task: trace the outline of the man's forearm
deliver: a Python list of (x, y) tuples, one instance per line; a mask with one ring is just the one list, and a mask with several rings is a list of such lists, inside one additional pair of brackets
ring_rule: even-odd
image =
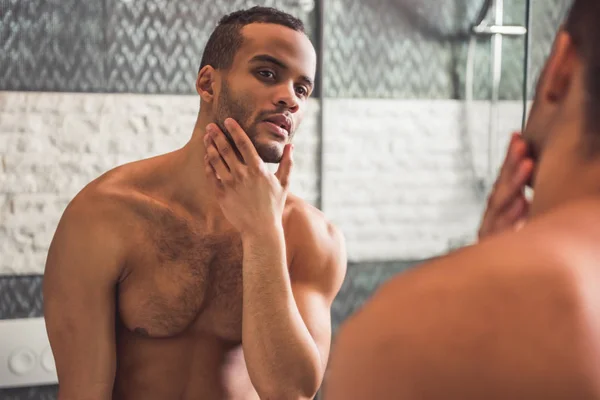
[(113, 397), (113, 385), (105, 385), (101, 384), (93, 385), (80, 385), (68, 387), (63, 382), (59, 382), (59, 387), (57, 395), (57, 400), (111, 400)]
[(251, 379), (259, 394), (268, 398), (275, 395), (279, 399), (312, 397), (317, 390), (322, 378), (322, 366), (318, 349), (305, 324), (295, 303), (287, 266), (285, 240), (282, 226), (279, 226), (242, 236), (243, 246), (243, 296), (244, 300), (243, 317), (243, 348)]

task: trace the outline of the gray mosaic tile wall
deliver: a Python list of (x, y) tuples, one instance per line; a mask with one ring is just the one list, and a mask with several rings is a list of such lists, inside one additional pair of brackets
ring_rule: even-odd
[(305, 23), (310, 37), (316, 41), (316, 17), (314, 12), (305, 12), (298, 1), (274, 0), (229, 0), (209, 1), (187, 0), (153, 0), (137, 1), (115, 0), (27, 0), (0, 0), (0, 90), (66, 91), (77, 92), (116, 92), (189, 94), (195, 92), (194, 83), (204, 47), (218, 20), (224, 15), (234, 10), (254, 5), (276, 6), (301, 18)]
[[(0, 0), (0, 90), (162, 93), (186, 94), (195, 92), (193, 85), (204, 44), (219, 17), (238, 8), (256, 4), (277, 6), (298, 16), (305, 22), (315, 45), (319, 46), (318, 13), (319, 4), (310, 12), (303, 11), (298, 0), (221, 0), (215, 1), (179, 0), (149, 0), (142, 2), (115, 0), (69, 0), (55, 1), (33, 0)], [(379, 98), (463, 98), (467, 51), (466, 33), (484, 0), (329, 0), (324, 7), (324, 33), (325, 93), (326, 97)], [(555, 31), (572, 0), (533, 0), (532, 11), (531, 81), (534, 81), (552, 42)], [(500, 95), (502, 99), (519, 100), (523, 96), (524, 38), (505, 38), (503, 45), (502, 77)], [(488, 38), (479, 38), (475, 54), (475, 99), (490, 98), (490, 42)], [(504, 24), (524, 25), (525, 0), (505, 0)]]
[(0, 320), (5, 319), (34, 318), (43, 316), (42, 283), (42, 276), (30, 276), (16, 277), (0, 277)]
[(348, 98), (427, 98), (446, 99), (458, 97), (457, 87), (459, 83), (455, 73), (457, 66), (466, 64), (459, 57), (461, 50), (465, 48), (466, 36), (470, 22), (474, 20), (482, 4), (483, 0), (451, 1), (429, 0), (332, 0), (325, 3), (324, 50), (324, 96)]
[(367, 299), (375, 292), (380, 285), (395, 275), (415, 266), (424, 261), (405, 261), (405, 262), (363, 263), (350, 264), (348, 267), (346, 278), (338, 295), (333, 304), (331, 312), (333, 329), (334, 335), (345, 320), (362, 306)]
[(0, 399), (5, 400), (57, 400), (58, 394), (58, 386), (40, 386), (38, 387), (30, 387), (6, 389), (0, 389)]
[[(365, 98), (378, 98), (463, 99), (465, 95), (465, 80), (468, 44), (467, 33), (484, 1), (480, 0), (371, 0), (367, 2), (360, 0), (332, 0), (326, 3), (324, 34), (325, 54), (324, 97)], [(531, 0), (532, 15), (529, 76), (529, 88), (533, 87), (546, 57), (549, 53), (556, 30), (569, 8), (572, 0)], [(525, 38), (504, 36), (502, 47), (502, 75), (499, 91), (500, 100), (521, 100), (523, 96), (525, 57)], [(473, 95), (475, 99), (489, 99), (491, 95), (491, 42), (489, 37), (482, 36), (477, 39), (474, 55), (474, 82)], [(526, 0), (504, 0), (504, 25), (525, 26)]]

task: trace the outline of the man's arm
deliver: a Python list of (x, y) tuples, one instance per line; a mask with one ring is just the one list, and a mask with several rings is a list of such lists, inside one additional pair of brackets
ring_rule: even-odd
[(342, 235), (332, 226), (311, 230), (309, 217), (300, 212), (295, 216), (289, 217), (304, 220), (289, 224), (294, 226), (293, 236), (300, 237), (289, 272), (287, 267), (285, 239), (282, 226), (263, 230), (243, 236), (244, 258), (244, 315), (243, 334), (244, 352), (249, 368), (251, 379), (261, 397), (267, 399), (304, 399), (313, 398), (321, 384), (328, 359), (331, 334), (330, 307), (343, 282), (346, 269), (345, 247)]
[(345, 250), (341, 235), (333, 228), (312, 229), (311, 222), (316, 222), (304, 212), (298, 211), (304, 217), (287, 230), (289, 236), (303, 238), (291, 247), (298, 250), (291, 263), (293, 279), (289, 277), (286, 243), (282, 224), (292, 166), (292, 146), (286, 144), (277, 172), (272, 174), (261, 159), (248, 136), (234, 120), (226, 119), (225, 124), (235, 144), (237, 152), (215, 124), (208, 125), (204, 142), (206, 146), (205, 171), (210, 188), (216, 195), (223, 213), (230, 223), (240, 232), (243, 246), (243, 325), (242, 332), (244, 353), (251, 381), (262, 399), (301, 399), (312, 398), (318, 390), (323, 374), (330, 337), (329, 308), (342, 283), (345, 272)]
[(60, 222), (50, 247), (45, 270), (43, 287), (44, 303), (44, 315), (48, 334), (56, 365), (59, 384), (59, 400), (110, 400), (112, 395), (116, 363), (115, 344), (115, 287), (121, 271), (121, 246), (114, 231), (96, 218), (96, 211), (76, 199), (67, 209)]
[(573, 241), (550, 234), (542, 229), (532, 235), (526, 227), (523, 232), (491, 238), (483, 243), (423, 265), (394, 278), (384, 285), (360, 311), (346, 322), (335, 340), (332, 360), (324, 387), (326, 400), (381, 399), (476, 399), (487, 398), (510, 399), (559, 398), (595, 399), (592, 374), (597, 367), (598, 342), (584, 311), (586, 302), (582, 300), (580, 271), (565, 267), (563, 254), (572, 252)]

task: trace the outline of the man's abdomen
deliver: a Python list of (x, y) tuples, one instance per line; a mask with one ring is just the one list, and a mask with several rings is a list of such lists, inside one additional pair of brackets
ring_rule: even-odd
[(176, 399), (189, 400), (195, 399), (218, 400), (226, 399), (237, 400), (253, 400), (258, 398), (249, 378), (240, 344), (226, 344), (216, 339), (185, 335), (175, 338), (156, 339), (137, 337), (133, 334), (125, 334), (129, 337), (120, 337), (113, 400), (135, 400), (139, 399), (150, 400)]

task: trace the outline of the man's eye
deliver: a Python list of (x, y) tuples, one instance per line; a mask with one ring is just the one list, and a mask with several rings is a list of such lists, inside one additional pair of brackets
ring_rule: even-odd
[(297, 87), (297, 89), (296, 90), (299, 95), (303, 97), (308, 95), (308, 90), (305, 88), (301, 86), (302, 87)]
[(274, 73), (270, 71), (263, 70), (258, 72), (259, 75), (265, 78), (270, 79), (274, 78)]

